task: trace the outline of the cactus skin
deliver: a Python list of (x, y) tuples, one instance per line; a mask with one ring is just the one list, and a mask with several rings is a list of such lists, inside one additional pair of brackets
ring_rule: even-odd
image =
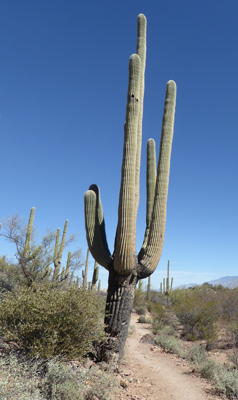
[(85, 224), (87, 240), (90, 251), (97, 262), (109, 271), (108, 289), (105, 315), (105, 323), (110, 337), (101, 347), (97, 355), (99, 359), (119, 366), (122, 355), (129, 326), (134, 296), (134, 291), (138, 280), (147, 278), (153, 273), (157, 266), (161, 256), (164, 240), (167, 196), (168, 190), (171, 151), (173, 134), (176, 93), (176, 85), (174, 81), (169, 81), (167, 85), (162, 126), (158, 166), (156, 172), (155, 149), (155, 143), (153, 139), (149, 140), (147, 146), (147, 204), (145, 236), (140, 252), (136, 256), (136, 223), (139, 200), (139, 179), (141, 148), (143, 104), (144, 92), (144, 78), (146, 51), (146, 17), (141, 13), (137, 20), (137, 53), (132, 55), (129, 62), (129, 78), (126, 113), (126, 121), (124, 125), (124, 142), (118, 212), (118, 221), (115, 240), (114, 253), (110, 253), (107, 243), (105, 231), (105, 225), (99, 189), (96, 185), (91, 185), (84, 196)]
[(146, 296), (146, 300), (149, 301), (150, 300), (150, 296), (151, 284), (151, 276), (148, 277), (147, 291)]
[(92, 280), (92, 284), (91, 289), (96, 291), (96, 284), (98, 280), (99, 274), (99, 267), (97, 262), (95, 260), (94, 267), (94, 268)]
[(35, 207), (32, 207), (31, 210), (29, 220), (27, 227), (27, 230), (25, 244), (23, 251), (22, 260), (20, 261), (24, 263), (22, 264), (28, 264), (26, 263), (36, 258), (42, 247), (41, 244), (30, 256), (30, 250), (31, 240), (32, 236), (34, 219), (35, 211)]
[(101, 289), (101, 279), (99, 279), (98, 284), (98, 293)]
[(54, 267), (53, 280), (56, 281), (59, 279), (60, 270), (61, 266), (61, 262), (64, 248), (68, 224), (68, 220), (65, 221), (65, 223), (62, 238), (60, 246), (59, 247), (59, 242), (60, 228), (57, 229), (55, 245), (54, 254), (54, 258), (53, 263), (54, 261)]
[(71, 253), (69, 250), (68, 254), (65, 273), (65, 278), (69, 284), (69, 280), (70, 266), (71, 257)]
[(86, 288), (87, 286), (87, 281), (88, 269), (89, 255), (90, 251), (88, 247), (87, 253), (85, 265), (85, 269), (86, 270), (82, 271), (83, 285), (83, 287)]
[[(167, 269), (166, 286), (165, 288), (165, 278), (163, 278), (163, 293), (161, 289), (161, 291), (164, 295), (168, 295), (172, 292), (173, 278), (172, 276), (171, 280), (171, 284), (169, 284), (169, 274), (170, 262), (168, 259)], [(162, 282), (161, 284), (160, 283), (162, 289)]]

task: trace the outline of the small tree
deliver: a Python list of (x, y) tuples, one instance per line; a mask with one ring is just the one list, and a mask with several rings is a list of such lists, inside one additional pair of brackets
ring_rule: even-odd
[[(28, 224), (26, 226), (22, 220), (17, 214), (7, 219), (3, 220), (2, 227), (3, 228), (0, 232), (0, 236), (4, 237), (10, 242), (14, 244), (16, 251), (15, 255), (16, 259), (16, 263), (12, 264), (11, 268), (6, 266), (4, 271), (9, 270), (13, 279), (21, 285), (31, 286), (34, 282), (38, 282), (54, 278), (56, 280), (60, 279), (60, 271), (63, 249), (75, 240), (76, 236), (75, 234), (71, 234), (68, 240), (66, 240), (66, 233), (67, 225), (66, 223), (61, 244), (59, 250), (59, 236), (60, 232), (59, 228), (56, 233), (49, 229), (42, 239), (40, 245), (36, 245), (36, 235), (33, 228), (35, 210), (34, 206), (31, 210)], [(68, 254), (66, 273), (64, 273), (64, 279), (68, 278), (70, 270), (80, 268), (82, 264), (81, 250), (77, 250), (76, 252)]]

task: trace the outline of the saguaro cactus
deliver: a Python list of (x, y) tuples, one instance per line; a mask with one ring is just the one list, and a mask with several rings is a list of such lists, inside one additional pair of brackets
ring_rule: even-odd
[(96, 284), (98, 280), (99, 274), (99, 267), (97, 261), (95, 260), (93, 273), (92, 280), (92, 284), (91, 288), (92, 290), (96, 290)]
[[(168, 259), (167, 270), (167, 277), (165, 281), (165, 278), (163, 278), (163, 294), (168, 295), (171, 293), (172, 289), (173, 281), (173, 276), (171, 279), (171, 285), (169, 282), (169, 274), (170, 262)], [(162, 282), (161, 284), (161, 289), (162, 287)], [(165, 284), (166, 281), (166, 285)], [(162, 293), (162, 290), (161, 291)]]
[(87, 253), (85, 265), (85, 270), (82, 270), (83, 286), (85, 288), (87, 287), (87, 283), (88, 267), (89, 257), (90, 251), (88, 247)]
[(129, 81), (127, 98), (126, 119), (124, 126), (124, 141), (118, 213), (118, 220), (114, 251), (111, 255), (108, 247), (105, 230), (105, 226), (99, 188), (95, 185), (91, 185), (85, 195), (85, 225), (88, 244), (91, 253), (97, 262), (109, 271), (109, 277), (105, 321), (110, 338), (100, 347), (101, 351), (99, 358), (105, 361), (119, 364), (122, 356), (131, 316), (135, 287), (138, 280), (149, 277), (157, 267), (163, 249), (166, 215), (166, 208), (170, 166), (170, 161), (173, 133), (176, 93), (176, 85), (174, 81), (168, 81), (167, 86), (165, 100), (158, 165), (156, 174), (155, 151), (155, 143), (153, 139), (149, 139), (147, 146), (147, 200), (146, 227), (143, 245), (138, 255), (136, 255), (136, 223), (139, 200), (139, 181), (142, 129), (142, 124), (144, 89), (144, 77), (146, 53), (146, 19), (144, 15), (140, 14), (137, 21), (138, 32), (137, 37), (137, 52), (130, 57), (129, 66)]
[(54, 267), (53, 280), (58, 280), (60, 272), (61, 264), (62, 257), (65, 244), (66, 235), (67, 231), (68, 224), (68, 220), (66, 220), (65, 223), (62, 238), (60, 246), (59, 244), (60, 228), (57, 229), (56, 236), (55, 246), (54, 253), (54, 257), (53, 261), (54, 263)]

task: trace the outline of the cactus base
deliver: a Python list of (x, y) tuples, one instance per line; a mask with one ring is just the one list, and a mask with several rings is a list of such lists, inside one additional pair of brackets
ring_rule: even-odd
[(97, 361), (103, 361), (110, 364), (110, 366), (114, 371), (118, 371), (123, 354), (125, 344), (130, 323), (132, 309), (133, 309), (134, 294), (137, 281), (137, 277), (132, 275), (123, 278), (116, 273), (113, 268), (109, 273), (109, 282), (106, 305), (105, 316), (106, 332), (110, 335), (104, 343), (97, 347)]

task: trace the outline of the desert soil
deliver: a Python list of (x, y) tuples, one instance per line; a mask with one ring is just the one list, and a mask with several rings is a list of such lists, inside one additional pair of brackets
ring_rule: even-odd
[(217, 399), (221, 400), (221, 398), (215, 394), (211, 384), (194, 373), (192, 365), (172, 354), (166, 353), (159, 347), (149, 343), (141, 341), (142, 337), (147, 334), (151, 334), (150, 327), (146, 324), (138, 324), (138, 315), (132, 313), (131, 325), (133, 333), (127, 339), (125, 355), (121, 365), (121, 370), (117, 377), (120, 387), (113, 396), (113, 400), (172, 400), (213, 400)]

